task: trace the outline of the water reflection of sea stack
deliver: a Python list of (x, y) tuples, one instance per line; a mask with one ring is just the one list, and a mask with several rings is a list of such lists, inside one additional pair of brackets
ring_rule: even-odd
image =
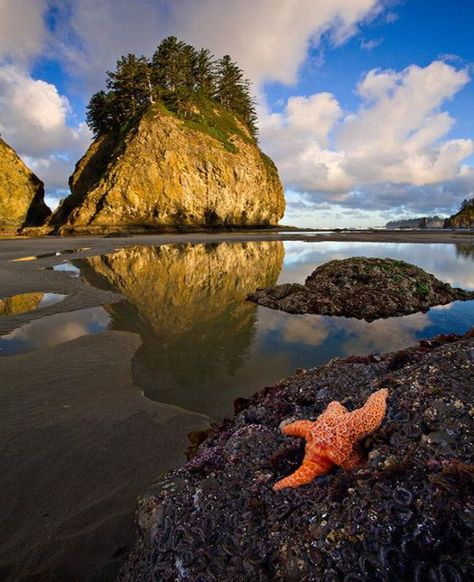
[(136, 356), (134, 364), (135, 379), (151, 397), (210, 414), (212, 407), (202, 410), (203, 391), (209, 391), (209, 401), (219, 397), (213, 392), (221, 381), (223, 391), (245, 359), (254, 337), (256, 318), (256, 307), (244, 299), (251, 289), (275, 284), (281, 269), (284, 253), (282, 242), (257, 242), (235, 243), (224, 242), (215, 244), (177, 245), (154, 247), (134, 247), (120, 250), (109, 256), (87, 258), (87, 265), (81, 265), (81, 272), (96, 286), (111, 288), (125, 296), (129, 302), (111, 306), (115, 329), (139, 332), (144, 342)]
[(12, 296), (4, 299), (0, 299), (0, 315), (16, 315), (36, 310), (39, 306), (44, 294), (41, 291), (36, 293), (28, 293)]

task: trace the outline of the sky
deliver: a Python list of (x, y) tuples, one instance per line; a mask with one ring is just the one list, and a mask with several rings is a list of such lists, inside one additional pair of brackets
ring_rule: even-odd
[(121, 55), (133, 52), (150, 56), (163, 38), (173, 34), (197, 47), (210, 48), (217, 57), (230, 53), (253, 83), (260, 123), (260, 146), (277, 164), (285, 189), (287, 208), (282, 224), (319, 228), (383, 226), (388, 220), (401, 217), (453, 214), (463, 199), (474, 196), (474, 0), (251, 0), (0, 0), (0, 133), (45, 183), (47, 203), (54, 208), (68, 193), (68, 177), (92, 140), (85, 121), (85, 109), (90, 96), (105, 85), (105, 74)]

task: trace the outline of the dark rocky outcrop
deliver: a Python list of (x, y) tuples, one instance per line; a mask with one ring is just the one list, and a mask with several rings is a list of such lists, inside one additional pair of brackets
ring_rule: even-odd
[(44, 189), (43, 182), (33, 173), (28, 168), (13, 149), (0, 138), (0, 231), (15, 232), (23, 227), (36, 226), (42, 225), (51, 213), (44, 201)]
[(307, 313), (351, 317), (372, 321), (376, 319), (427, 311), (431, 306), (447, 304), (455, 300), (465, 300), (474, 299), (474, 292), (453, 288), (448, 284), (440, 281), (432, 275), (413, 265), (399, 260), (356, 257), (348, 259), (331, 261), (320, 266), (306, 279), (305, 285), (297, 284), (286, 284), (266, 289), (260, 289), (248, 295), (249, 300), (264, 306), (292, 313), (302, 314)]
[[(317, 581), (470, 580), (474, 574), (474, 565), (468, 542), (472, 539), (472, 520), (474, 473), (470, 437), (474, 428), (472, 402), (474, 379), (474, 330), (465, 336), (447, 336), (420, 343), (418, 347), (382, 356), (365, 356), (337, 359), (320, 368), (301, 370), (297, 376), (287, 379), (246, 400), (236, 401), (237, 415), (220, 423), (187, 464), (159, 479), (140, 502), (137, 516), (139, 531), (136, 546), (123, 569), (121, 579), (130, 581), (167, 580), (260, 580)], [(332, 399), (340, 401), (351, 410), (360, 407), (371, 393), (381, 387), (389, 388), (388, 412), (380, 429), (363, 443), (367, 456), (366, 464), (348, 473), (339, 468), (307, 485), (277, 493), (271, 489), (276, 480), (292, 472), (302, 460), (304, 441), (281, 434), (280, 423), (296, 419), (315, 419)]]

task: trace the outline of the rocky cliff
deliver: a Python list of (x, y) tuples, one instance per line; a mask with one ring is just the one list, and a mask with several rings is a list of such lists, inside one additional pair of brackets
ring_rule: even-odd
[(56, 211), (49, 224), (61, 233), (74, 232), (105, 232), (112, 229), (132, 230), (142, 227), (190, 226), (259, 226), (277, 224), (283, 214), (285, 205), (283, 191), (277, 170), (272, 161), (261, 152), (245, 126), (229, 113), (215, 104), (204, 109), (194, 108), (191, 119), (180, 119), (161, 104), (155, 104), (140, 118), (118, 132), (100, 136), (78, 163), (70, 180), (71, 194)]
[(51, 212), (44, 202), (44, 191), (43, 182), (30, 170), (18, 156), (15, 151), (0, 138), (0, 231), (14, 231), (26, 226), (37, 226), (43, 224)]
[(474, 204), (469, 204), (463, 208), (458, 212), (446, 220), (445, 227), (448, 228), (474, 228)]

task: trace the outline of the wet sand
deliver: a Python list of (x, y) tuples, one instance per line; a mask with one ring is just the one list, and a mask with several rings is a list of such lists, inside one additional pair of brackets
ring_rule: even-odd
[[(132, 380), (131, 360), (140, 343), (138, 335), (112, 331), (78, 338), (57, 346), (25, 354), (0, 358), (0, 491), (1, 495), (0, 580), (113, 580), (134, 539), (134, 512), (137, 495), (144, 491), (157, 476), (182, 462), (188, 431), (207, 425), (207, 417), (144, 398)], [(0, 334), (5, 334), (22, 324), (47, 315), (107, 304), (119, 300), (121, 296), (96, 289), (67, 275), (43, 268), (73, 258), (111, 252), (116, 248), (141, 244), (161, 244), (173, 242), (217, 242), (223, 240), (307, 240), (317, 242), (322, 240), (425, 243), (444, 242), (474, 245), (474, 233), (361, 231), (312, 236), (308, 233), (285, 235), (267, 231), (256, 233), (208, 233), (154, 235), (112, 239), (92, 237), (26, 239), (22, 238), (0, 240), (0, 297), (41, 290), (69, 295), (65, 300), (40, 311), (0, 318)], [(24, 262), (10, 262), (11, 259), (78, 247), (91, 247), (75, 254)]]

